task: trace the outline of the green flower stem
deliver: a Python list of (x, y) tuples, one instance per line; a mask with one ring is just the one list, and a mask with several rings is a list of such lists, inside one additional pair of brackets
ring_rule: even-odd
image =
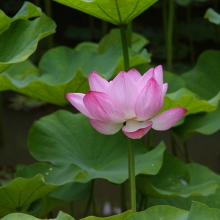
[(127, 36), (126, 31), (126, 26), (121, 26), (119, 27), (120, 29), (122, 44), (123, 53), (124, 65), (124, 70), (127, 71), (128, 71), (130, 67), (129, 66), (129, 60), (128, 45), (127, 37), (126, 34)]
[(136, 211), (136, 190), (135, 173), (135, 164), (134, 151), (132, 143), (132, 141), (129, 137), (128, 140), (128, 158), (129, 176), (129, 180), (130, 198), (130, 208), (134, 214)]
[(168, 16), (167, 31), (166, 45), (167, 53), (167, 69), (168, 71), (172, 71), (172, 63), (173, 55), (172, 57), (173, 49), (173, 30), (174, 22), (175, 6), (175, 0), (170, 0), (169, 3), (169, 12)]
[[(135, 176), (135, 168), (134, 151), (131, 139), (128, 138), (128, 160), (129, 176), (129, 180), (130, 198), (130, 208), (134, 214), (136, 211), (136, 195)], [(123, 52), (124, 64), (124, 70), (127, 71), (129, 70), (129, 60), (128, 45), (126, 29), (126, 26), (119, 26), (120, 30), (122, 43)]]

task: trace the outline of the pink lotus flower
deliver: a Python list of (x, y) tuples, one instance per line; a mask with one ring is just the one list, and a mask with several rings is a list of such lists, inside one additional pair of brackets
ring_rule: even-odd
[(156, 130), (166, 130), (172, 127), (187, 111), (186, 109), (179, 107), (172, 108), (161, 113), (157, 114), (162, 107), (164, 102), (164, 97), (168, 87), (167, 83), (163, 84), (163, 73), (162, 66), (157, 66), (156, 68), (152, 68), (149, 70), (142, 76), (137, 70), (133, 69), (127, 72), (121, 71), (110, 83), (98, 75), (96, 71), (90, 74), (89, 79), (89, 83), (91, 91), (85, 94), (77, 93), (69, 93), (65, 96), (75, 108), (88, 117), (92, 125), (98, 132), (109, 135), (118, 132), (121, 128), (125, 135), (133, 139), (137, 139), (142, 137), (152, 128)]

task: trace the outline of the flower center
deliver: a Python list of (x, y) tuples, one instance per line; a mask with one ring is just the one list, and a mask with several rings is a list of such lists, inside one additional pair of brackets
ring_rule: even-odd
[(132, 120), (137, 120), (137, 117), (134, 117), (130, 119), (125, 119), (125, 123), (124, 121), (123, 125), (126, 126), (126, 122)]
[(137, 117), (136, 116), (132, 118), (125, 119), (125, 121), (132, 120), (137, 120)]

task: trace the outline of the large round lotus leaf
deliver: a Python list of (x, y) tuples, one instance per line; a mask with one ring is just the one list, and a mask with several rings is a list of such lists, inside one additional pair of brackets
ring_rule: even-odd
[(201, 203), (197, 202), (192, 202), (192, 204), (189, 212), (184, 210), (169, 206), (155, 206), (146, 210), (141, 212), (135, 213), (127, 218), (125, 219), (128, 220), (178, 220), (219, 220), (213, 211), (207, 206)]
[(0, 34), (1, 34), (10, 27), (11, 23), (19, 19), (28, 20), (30, 18), (38, 17), (42, 15), (42, 13), (41, 9), (37, 7), (31, 3), (29, 2), (25, 2), (22, 7), (13, 18), (8, 17), (1, 9), (0, 12)]
[(6, 216), (3, 218), (1, 219), (4, 220), (39, 220), (39, 219), (30, 215), (19, 213), (12, 213), (14, 214), (10, 214)]
[(184, 140), (186, 140), (196, 133), (200, 133), (203, 134), (208, 135), (212, 134), (216, 132), (220, 129), (220, 106), (218, 106), (218, 107), (215, 111), (211, 112), (198, 114), (194, 115), (189, 115), (191, 116), (186, 117), (184, 124), (175, 128), (174, 131)]
[(210, 195), (206, 196), (191, 196), (187, 198), (181, 199), (183, 198), (173, 198), (161, 199), (149, 198), (148, 200), (148, 204), (149, 206), (160, 205), (169, 205), (187, 210), (189, 210), (191, 205), (192, 201), (197, 201), (207, 205), (212, 208), (219, 208), (220, 206), (220, 199), (219, 201), (220, 193), (219, 187), (220, 185), (220, 176), (212, 171), (206, 167), (201, 165), (192, 163), (193, 164), (187, 164), (187, 167), (189, 171), (191, 179), (190, 180), (191, 184), (196, 185), (206, 182), (211, 181), (216, 181), (218, 184), (218, 188), (215, 194)]
[(220, 14), (215, 11), (214, 9), (210, 8), (208, 8), (205, 13), (204, 18), (208, 19), (210, 22), (215, 24), (218, 25), (220, 24)]
[[(59, 105), (65, 105), (69, 103), (65, 96), (69, 92), (77, 92), (84, 93), (89, 90), (88, 81), (88, 75), (95, 70), (109, 80), (111, 78), (116, 74), (123, 69), (122, 47), (118, 45), (113, 45), (105, 54), (99, 54), (93, 50), (77, 50), (66, 47), (60, 47), (52, 49), (45, 53), (40, 62), (38, 69), (28, 61), (13, 65), (3, 72), (0, 76), (0, 91), (11, 90), (48, 102)], [(130, 49), (130, 62), (131, 66), (150, 61), (149, 56), (145, 50), (140, 54), (139, 54)]]
[[(184, 198), (191, 196), (206, 196), (215, 193), (218, 186), (217, 182), (212, 180), (206, 181), (201, 181), (196, 184), (190, 182), (191, 177), (186, 165), (179, 159), (175, 157), (165, 153), (164, 157), (164, 161), (162, 167), (158, 173), (153, 176), (142, 175), (137, 178), (137, 187), (140, 192), (148, 198), (150, 197), (163, 198), (183, 197)], [(201, 179), (198, 172), (196, 177), (193, 178)]]
[(198, 98), (197, 94), (193, 93), (187, 89), (183, 88), (182, 88), (177, 91), (173, 93), (170, 93), (166, 94), (164, 101), (164, 105), (161, 111), (164, 111), (173, 107), (179, 106), (183, 107), (187, 109), (187, 111), (186, 115), (193, 114), (201, 112), (208, 112), (216, 110), (216, 109), (218, 106), (219, 101), (220, 97), (220, 93), (219, 92), (216, 96), (209, 100), (206, 100)]
[(87, 42), (82, 42), (76, 45), (76, 47), (74, 49), (79, 52), (92, 52), (96, 53), (98, 50), (99, 45), (98, 43), (90, 42), (85, 41)]
[(37, 163), (24, 168), (17, 171), (16, 176), (18, 177), (31, 178), (38, 174), (42, 174), (45, 178), (45, 183), (52, 183), (56, 184), (57, 188), (47, 195), (40, 199), (31, 206), (28, 211), (32, 214), (32, 213), (36, 216), (44, 216), (48, 213), (54, 208), (66, 202), (74, 201), (83, 200), (89, 195), (91, 186), (91, 182), (86, 183), (70, 182), (75, 180), (75, 178), (85, 178), (88, 176), (82, 169), (77, 166), (73, 164), (66, 168), (60, 169), (49, 164)]
[[(87, 76), (95, 70), (100, 74), (102, 74), (108, 80), (118, 73), (115, 69), (120, 69), (120, 71), (123, 69), (122, 64), (123, 64), (122, 51), (122, 47), (119, 45), (113, 45), (103, 54), (92, 51), (80, 51), (79, 48), (77, 50), (66, 47), (59, 47), (52, 49), (45, 53), (41, 60), (39, 64), (39, 69), (40, 73), (44, 73), (41, 78), (42, 81), (48, 81), (52, 85), (62, 82), (67, 82), (74, 74), (77, 68), (81, 68), (85, 74)], [(129, 51), (130, 65), (132, 66), (140, 64), (145, 62), (149, 62), (149, 55), (145, 54), (144, 55), (136, 53), (136, 52), (130, 49)], [(56, 77), (53, 76), (56, 75)]]
[(210, 220), (218, 220), (217, 216), (216, 216), (212, 210), (213, 209), (211, 209), (207, 206), (206, 205), (199, 202), (193, 202), (191, 207), (189, 213), (187, 220), (207, 220), (205, 219)]
[[(39, 173), (43, 175), (46, 182), (49, 183), (53, 183), (57, 185), (63, 185), (73, 181), (78, 178), (88, 178), (88, 173), (80, 167), (74, 164), (70, 164), (65, 167), (59, 168), (61, 167), (54, 166), (50, 164), (46, 163), (36, 163), (22, 168), (17, 171), (16, 174), (17, 177), (31, 178), (34, 176)], [(56, 158), (59, 153), (58, 151), (55, 156)]]
[(96, 17), (114, 24), (117, 25), (122, 25), (127, 24), (157, 1), (158, 0), (119, 0), (121, 1), (115, 0), (89, 0), (91, 1), (83, 0), (53, 0), (55, 1), (68, 6), (89, 14)]
[[(193, 69), (186, 73), (180, 77), (185, 80), (186, 86), (188, 88), (196, 94), (199, 98), (206, 99), (211, 99), (213, 105), (216, 100), (218, 105), (220, 86), (220, 73), (219, 75), (220, 64), (219, 60), (220, 52), (218, 51), (209, 50), (201, 54), (198, 60), (196, 65)], [(192, 136), (196, 132), (204, 134), (211, 134), (219, 130), (220, 112), (219, 106), (214, 112), (203, 114), (198, 114), (186, 117), (186, 122), (177, 128), (175, 132), (182, 137), (181, 138), (185, 140)], [(210, 106), (213, 111), (213, 107)], [(205, 106), (208, 107), (208, 105)]]
[(91, 216), (81, 219), (84, 220), (103, 220), (101, 219), (106, 220), (124, 220), (128, 218), (126, 217), (129, 217), (132, 213), (132, 212), (130, 209), (129, 211), (116, 215), (103, 218), (99, 217)]
[(91, 182), (85, 183), (72, 182), (67, 184), (66, 184), (59, 187), (53, 191), (49, 194), (50, 197), (65, 201), (69, 201), (85, 200), (91, 191)]
[(186, 87), (186, 83), (185, 82), (179, 75), (169, 72), (165, 70), (164, 71), (164, 82), (167, 82), (168, 84), (168, 88), (167, 92), (168, 94), (173, 93), (182, 88), (185, 88)]
[[(0, 33), (3, 29), (4, 31), (0, 36), (0, 73), (10, 66), (11, 64), (21, 62), (25, 60), (35, 51), (37, 47), (38, 41), (47, 36), (55, 32), (56, 25), (51, 19), (44, 14), (42, 14), (41, 10), (32, 4), (27, 2), (24, 5), (14, 18), (10, 19), (0, 11), (0, 28)], [(38, 17), (31, 20), (27, 20), (33, 17)], [(2, 18), (3, 20), (3, 25), (2, 22)]]
[(214, 208), (210, 209), (213, 211), (216, 216), (218, 220), (220, 220), (220, 209)]
[(75, 220), (73, 217), (61, 211), (60, 211), (56, 219), (54, 220)]
[(27, 179), (21, 178), (19, 177), (15, 179), (7, 185), (2, 187), (0, 187), (0, 217), (2, 217), (13, 212), (25, 212), (31, 203), (42, 197), (47, 194), (53, 190), (57, 188), (57, 186), (53, 184), (49, 183), (45, 183), (44, 179), (43, 178), (40, 174), (31, 179)]
[[(86, 92), (89, 88), (88, 84), (88, 80), (84, 73), (83, 73), (81, 69), (75, 69), (69, 77), (68, 79), (65, 79), (65, 74), (61, 74), (64, 72), (43, 72), (39, 73), (39, 71), (30, 61), (26, 60), (26, 61), (13, 65), (3, 72), (0, 76), (0, 91), (11, 90), (21, 93), (25, 95), (55, 104), (60, 105), (67, 105), (68, 101), (65, 96), (67, 92)], [(58, 80), (53, 84), (50, 80), (51, 76)], [(61, 79), (63, 75), (63, 80)]]
[[(128, 152), (128, 141), (126, 136), (121, 131), (114, 135), (103, 135), (97, 132), (90, 124), (88, 118), (81, 114), (73, 114), (67, 111), (61, 110), (42, 118), (38, 121), (34, 123), (29, 133), (28, 142), (30, 152), (34, 158), (40, 161), (50, 162), (53, 167), (51, 171), (49, 165), (41, 165), (40, 167), (45, 166), (43, 173), (47, 182), (50, 177), (50, 181), (57, 183), (61, 181), (70, 182), (74, 181), (87, 182), (95, 178), (101, 178), (106, 179), (114, 183), (121, 183), (128, 179), (128, 160), (127, 156)], [(165, 147), (163, 143), (148, 153), (140, 140), (133, 141), (135, 154), (135, 171), (136, 175), (141, 173), (155, 175), (161, 167), (163, 158), (163, 154)], [(31, 173), (32, 171), (32, 167), (26, 167), (20, 172)]]
[[(81, 219), (84, 220), (100, 220), (104, 219), (109, 220), (219, 220), (218, 216), (219, 210), (214, 210), (203, 204), (198, 202), (192, 202), (192, 205), (190, 211), (188, 211), (169, 206), (157, 206), (153, 207), (141, 212), (138, 212), (131, 214), (131, 210), (124, 213), (117, 215), (104, 218), (94, 217), (92, 216)], [(17, 213), (13, 213), (15, 214), (11, 214), (1, 219), (4, 220), (38, 220), (38, 218), (25, 214)], [(69, 215), (62, 212), (59, 212), (57, 218), (50, 220), (74, 220), (74, 218)]]
[(155, 206), (144, 211), (136, 213), (125, 219), (128, 220), (187, 220), (188, 212), (184, 210), (178, 209), (174, 207), (168, 206)]
[(194, 68), (186, 73), (185, 73), (181, 75), (182, 79), (184, 79), (186, 83), (186, 88), (198, 95), (198, 97), (202, 98), (203, 99), (209, 100), (211, 99), (219, 93), (220, 89), (220, 73), (219, 75), (220, 64), (219, 59), (220, 55), (220, 51), (209, 50), (204, 52), (200, 55)]
[(62, 200), (57, 199), (46, 195), (47, 196), (44, 196), (38, 200), (32, 203), (30, 207), (29, 207), (27, 212), (25, 213), (31, 215), (42, 219), (55, 209), (60, 207), (61, 206), (65, 204), (67, 204), (67, 202)]
[[(4, 220), (41, 220), (38, 218), (34, 217), (30, 215), (19, 213), (12, 213), (14, 214), (10, 214), (6, 216), (3, 218), (1, 219)], [(67, 214), (60, 211), (57, 217), (58, 218), (52, 219), (50, 220), (75, 220), (74, 218)]]
[[(75, 48), (75, 50), (83, 52), (90, 51), (97, 52), (100, 54), (104, 53), (113, 45), (120, 45), (122, 44), (121, 39), (120, 30), (117, 28), (112, 28), (109, 33), (104, 36), (100, 41), (99, 43), (87, 42), (83, 42), (78, 44)], [(139, 34), (132, 32), (131, 37), (131, 49), (136, 52), (139, 53), (149, 42), (145, 37)], [(149, 57), (150, 60), (150, 55), (148, 55)]]
[[(109, 47), (113, 44), (116, 44), (121, 45), (121, 40), (120, 29), (116, 28), (112, 29), (111, 30), (107, 35), (106, 35), (102, 38), (98, 45), (98, 51), (99, 53), (103, 53), (107, 51)], [(139, 52), (146, 46), (149, 42), (146, 38), (141, 35), (136, 33), (132, 33), (131, 36), (131, 47), (134, 51)]]

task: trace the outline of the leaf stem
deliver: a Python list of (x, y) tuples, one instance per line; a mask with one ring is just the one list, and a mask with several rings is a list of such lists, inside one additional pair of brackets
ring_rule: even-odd
[(172, 154), (175, 156), (177, 156), (176, 147), (176, 142), (173, 135), (171, 135), (171, 146)]
[[(218, 25), (213, 24), (214, 31), (215, 35), (215, 41), (218, 45), (220, 43), (219, 34), (219, 30)], [(216, 11), (218, 11), (218, 0), (213, 0), (213, 9)]]
[[(52, 0), (47, 0), (44, 2), (45, 6), (45, 11), (47, 15), (51, 18), (52, 18)], [(48, 48), (49, 49), (53, 48), (54, 44), (53, 39), (53, 35), (49, 35), (47, 38)]]
[(139, 212), (143, 210), (142, 205), (143, 207), (144, 199), (144, 195), (142, 193), (141, 196), (139, 203)]
[(128, 158), (129, 176), (129, 181), (130, 199), (130, 208), (134, 214), (136, 211), (136, 190), (135, 173), (135, 166), (134, 149), (132, 143), (132, 141), (129, 137), (128, 140)]
[(148, 205), (148, 198), (149, 197), (145, 196), (144, 203), (144, 210), (146, 210)]
[(190, 158), (187, 146), (187, 142), (185, 140), (183, 143), (185, 152), (186, 162), (188, 163), (192, 162), (192, 159)]
[(120, 189), (121, 195), (121, 211), (124, 212), (126, 211), (126, 203), (125, 188), (125, 182), (120, 185), (121, 191)]
[(129, 61), (128, 46), (127, 38), (126, 34), (127, 36), (126, 31), (126, 26), (122, 26), (118, 27), (120, 28), (121, 39), (122, 43), (123, 54), (124, 62), (124, 70), (127, 71), (129, 70)]
[(51, 212), (53, 211), (49, 212), (47, 217), (50, 219), (51, 219), (55, 216), (53, 216), (53, 212)]
[(89, 216), (88, 215), (89, 211), (91, 207), (94, 197), (93, 193), (94, 195), (94, 186), (95, 180), (94, 179), (90, 182), (92, 182), (91, 187), (89, 198), (87, 204), (83, 217)]
[(195, 56), (194, 47), (193, 40), (192, 31), (191, 12), (191, 4), (187, 6), (186, 11), (187, 24), (188, 32), (187, 30), (188, 34), (188, 38), (190, 49), (190, 57), (191, 65), (193, 66), (195, 63)]
[(70, 215), (73, 216), (74, 216), (74, 202), (72, 200), (69, 205), (70, 205)]
[(0, 148), (3, 148), (4, 144), (3, 129), (3, 97), (1, 92), (0, 95)]
[(189, 157), (188, 152), (186, 149), (187, 148), (182, 147), (182, 146), (179, 142), (176, 136), (172, 130), (170, 131), (171, 137), (173, 138), (173, 142), (174, 141), (176, 145), (174, 146), (178, 146), (177, 147), (183, 155), (184, 155), (187, 162), (195, 162)]
[(93, 194), (92, 205), (93, 215), (97, 216), (96, 201), (95, 203), (94, 195), (94, 191)]
[(43, 3), (45, 3), (45, 11), (48, 17), (49, 16), (51, 19), (52, 17), (52, 4), (51, 6), (52, 1), (51, 0), (47, 0)]
[(37, 6), (40, 6), (40, 0), (34, 0), (34, 4)]
[(167, 0), (162, 0), (162, 6), (163, 20), (163, 24), (164, 36), (165, 48), (167, 45), (166, 46), (167, 40), (166, 40), (167, 38), (167, 24), (168, 20), (167, 17), (168, 19), (167, 10)]
[(167, 36), (166, 41), (167, 57), (167, 67), (168, 71), (172, 71), (172, 63), (173, 55), (172, 57), (173, 49), (173, 43), (172, 45), (173, 39), (173, 30), (174, 22), (175, 6), (175, 2), (174, 0), (170, 0), (169, 3), (169, 11), (167, 27)]
[(151, 129), (150, 130), (148, 133), (147, 145), (147, 149), (150, 150), (150, 147), (151, 149), (154, 145), (154, 131), (155, 130)]

